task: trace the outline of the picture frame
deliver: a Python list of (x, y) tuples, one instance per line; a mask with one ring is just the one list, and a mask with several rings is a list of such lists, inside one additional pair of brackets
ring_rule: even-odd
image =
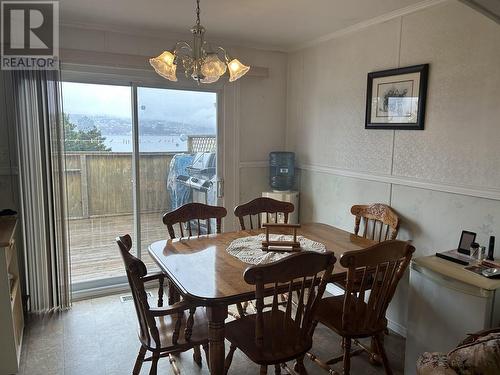
[(366, 106), (365, 129), (388, 129), (411, 130), (423, 130), (424, 128), (429, 63), (407, 67), (368, 73), (367, 86)]
[(470, 255), (470, 247), (473, 242), (474, 244), (477, 234), (474, 232), (463, 230), (460, 239), (459, 244), (457, 250), (458, 252), (463, 254)]

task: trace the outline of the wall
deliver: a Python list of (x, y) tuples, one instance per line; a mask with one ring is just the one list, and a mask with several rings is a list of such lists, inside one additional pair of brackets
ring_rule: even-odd
[[(235, 97), (230, 98), (226, 107), (232, 106), (232, 120), (230, 125), (235, 128), (224, 135), (235, 138), (226, 145), (234, 148), (226, 162), (233, 164), (233, 176), (226, 176), (230, 179), (225, 187), (227, 197), (232, 193), (235, 204), (259, 196), (262, 191), (267, 189), (267, 170), (265, 161), (270, 151), (285, 149), (284, 137), (286, 124), (286, 77), (287, 55), (284, 53), (225, 45), (232, 56), (237, 56), (241, 61), (255, 67), (263, 67), (268, 69), (268, 77), (246, 77), (231, 85), (230, 94)], [(70, 26), (63, 26), (61, 33), (62, 49), (76, 49), (87, 52), (134, 55), (145, 63), (145, 69), (152, 71), (148, 66), (146, 57), (155, 56), (165, 49), (170, 48), (175, 43), (173, 39), (127, 34), (121, 32), (100, 30)], [(109, 59), (109, 66), (120, 66), (118, 55)], [(225, 112), (221, 116), (229, 116)]]
[[(287, 110), (287, 148), (296, 152), (300, 164), (301, 220), (325, 222), (350, 230), (354, 227), (349, 207), (359, 203), (382, 202), (390, 204), (402, 215), (403, 223), (399, 238), (412, 240), (417, 249), (417, 256), (426, 255), (456, 247), (461, 230), (468, 229), (477, 232), (479, 243), (486, 245), (489, 235), (500, 235), (500, 103), (500, 25), (458, 2), (447, 1), (437, 5), (381, 23), (290, 53), (288, 67)], [(430, 63), (425, 131), (364, 130), (366, 78), (368, 72), (423, 63)], [(388, 312), (393, 328), (404, 334), (407, 314), (406, 293), (408, 280), (404, 279)]]

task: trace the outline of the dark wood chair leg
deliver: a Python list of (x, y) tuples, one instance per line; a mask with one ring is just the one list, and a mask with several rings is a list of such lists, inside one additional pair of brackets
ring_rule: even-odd
[(135, 375), (139, 375), (143, 364), (145, 355), (147, 350), (145, 347), (141, 346), (139, 350), (139, 351), (132, 374)]
[(201, 367), (202, 366), (202, 362), (201, 351), (200, 346), (194, 346), (193, 349), (193, 359), (197, 365)]
[(172, 368), (174, 375), (180, 375), (181, 373), (179, 369), (175, 360), (173, 352), (172, 354), (171, 352), (168, 356), (170, 364)]
[(382, 360), (383, 365), (386, 373), (388, 375), (392, 375), (392, 371), (387, 357), (381, 336), (384, 334), (382, 333), (380, 334), (379, 334), (374, 337), (378, 352)]
[(274, 365), (275, 369), (275, 375), (281, 375), (281, 368), (279, 364), (276, 364)]
[(267, 375), (267, 366), (263, 365), (261, 365), (260, 370), (260, 375)]
[[(371, 354), (369, 359), (371, 364), (376, 365), (382, 365), (380, 352), (379, 351), (376, 343), (375, 336), (371, 338), (370, 350)], [(382, 344), (383, 346), (384, 340), (384, 335), (380, 335)]]
[(207, 366), (209, 363), (209, 347), (208, 343), (204, 345), (203, 344), (203, 349), (205, 353), (205, 355)]
[(246, 314), (246, 307), (242, 307), (244, 306), (240, 303), (238, 303), (236, 304), (238, 312), (238, 313), (240, 317), (241, 318), (245, 316)]
[(349, 375), (350, 373), (350, 363), (351, 339), (349, 338), (345, 338), (344, 343), (344, 358), (343, 362), (344, 368), (344, 375)]
[(150, 375), (157, 375), (157, 373), (158, 361), (160, 357), (160, 353), (158, 352), (153, 352), (152, 358), (151, 361), (151, 368), (149, 374)]
[(293, 369), (301, 375), (307, 375), (307, 371), (306, 370), (303, 362), (304, 360), (304, 356), (297, 358)]
[(235, 345), (231, 344), (230, 347), (229, 351), (226, 357), (224, 367), (224, 374), (227, 374), (231, 365), (233, 358), (234, 353), (237, 348)]
[(175, 304), (176, 302), (180, 301), (180, 296), (177, 290), (174, 285), (171, 281), (168, 281), (168, 303), (171, 305)]

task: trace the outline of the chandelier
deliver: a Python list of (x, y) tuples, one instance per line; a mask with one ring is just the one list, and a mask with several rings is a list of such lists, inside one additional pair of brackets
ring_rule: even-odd
[(177, 42), (172, 50), (167, 50), (158, 56), (153, 58), (149, 59), (150, 64), (159, 75), (171, 81), (177, 81), (176, 70), (179, 63), (182, 65), (186, 77), (190, 76), (199, 83), (209, 84), (217, 81), (228, 69), (230, 82), (235, 81), (244, 75), (249, 71), (250, 67), (244, 65), (237, 59), (231, 59), (225, 49), (219, 46), (214, 47), (204, 39), (205, 29), (200, 23), (200, 0), (196, 0), (197, 5), (196, 10), (196, 23), (191, 30), (193, 37), (192, 45), (184, 41)]

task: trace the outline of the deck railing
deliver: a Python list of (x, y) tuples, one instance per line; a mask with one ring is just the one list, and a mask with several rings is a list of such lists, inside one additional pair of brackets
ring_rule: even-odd
[[(133, 195), (132, 152), (81, 151), (83, 152), (66, 152), (66, 165), (68, 214), (69, 218), (85, 218), (99, 216), (108, 216), (128, 214), (133, 213)], [(141, 212), (155, 212), (167, 210), (170, 206), (170, 201), (167, 189), (167, 181), (170, 162), (175, 154), (174, 152), (141, 152), (139, 156), (140, 192), (140, 202)], [(188, 153), (199, 152), (215, 152), (216, 142), (215, 136), (197, 135), (188, 137)]]

